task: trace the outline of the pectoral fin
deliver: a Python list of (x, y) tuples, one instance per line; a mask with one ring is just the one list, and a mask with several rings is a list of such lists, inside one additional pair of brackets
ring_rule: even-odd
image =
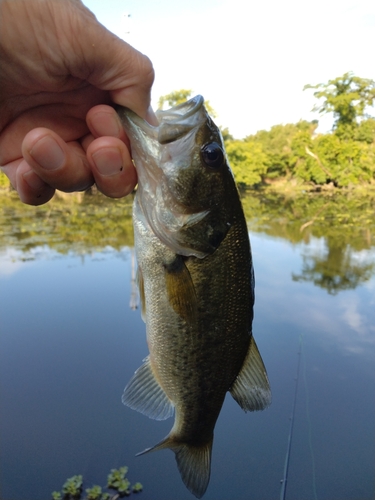
[(265, 367), (253, 337), (251, 337), (249, 349), (241, 370), (231, 388), (230, 393), (240, 406), (246, 411), (263, 410), (271, 404), (271, 391)]
[(137, 272), (137, 280), (139, 292), (141, 308), (141, 316), (144, 322), (146, 321), (146, 315), (145, 317), (146, 312), (145, 297), (144, 282), (142, 272), (140, 267), (138, 265)]
[(166, 285), (169, 302), (177, 314), (187, 322), (192, 323), (196, 320), (198, 307), (197, 302), (197, 298), (193, 282), (189, 271), (185, 264), (184, 260), (181, 256), (177, 256), (171, 263), (165, 265), (165, 275)]
[(124, 391), (122, 398), (123, 403), (133, 409), (136, 410), (149, 417), (158, 420), (163, 420), (172, 416), (174, 409), (173, 405), (156, 379), (153, 373), (149, 357), (146, 357), (144, 363), (134, 374)]

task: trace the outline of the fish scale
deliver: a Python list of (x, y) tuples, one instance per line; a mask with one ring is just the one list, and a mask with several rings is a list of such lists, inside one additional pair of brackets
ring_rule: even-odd
[(153, 127), (129, 110), (121, 107), (118, 112), (130, 141), (139, 183), (133, 209), (135, 240), (142, 311), (150, 354), (125, 388), (122, 400), (128, 406), (152, 418), (162, 420), (175, 414), (174, 424), (168, 436), (155, 446), (141, 453), (169, 448), (174, 451), (179, 471), (186, 486), (197, 498), (201, 498), (207, 489), (210, 476), (212, 443), (215, 425), (228, 390), (245, 411), (262, 410), (271, 403), (271, 393), (265, 368), (252, 334), (254, 294), (254, 276), (248, 231), (239, 196), (226, 156), (220, 132), (206, 111), (203, 98), (198, 96), (165, 112), (158, 112), (159, 126)]

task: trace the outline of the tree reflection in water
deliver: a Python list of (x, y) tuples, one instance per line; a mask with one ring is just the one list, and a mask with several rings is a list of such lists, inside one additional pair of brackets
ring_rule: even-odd
[[(353, 289), (370, 279), (375, 271), (375, 245), (374, 241), (375, 227), (375, 196), (359, 196), (349, 192), (326, 195), (319, 193), (307, 193), (291, 196), (253, 191), (248, 191), (241, 196), (250, 231), (263, 233), (275, 238), (281, 238), (294, 245), (303, 244), (307, 247), (302, 249), (303, 265), (301, 272), (292, 275), (293, 281), (308, 281), (334, 295), (342, 290)], [(0, 223), (1, 233), (0, 251), (12, 248), (18, 249), (18, 258), (37, 258), (35, 254), (30, 255), (30, 251), (41, 246), (46, 246), (62, 254), (71, 253), (86, 254), (109, 247), (118, 250), (125, 246), (132, 247), (134, 243), (131, 216), (132, 196), (119, 200), (109, 199), (98, 193), (92, 196), (84, 195), (57, 196), (49, 204), (38, 207), (32, 207), (21, 204), (14, 193), (0, 195)]]
[(326, 289), (328, 293), (334, 295), (343, 290), (354, 289), (359, 285), (369, 280), (374, 273), (375, 265), (374, 261), (375, 253), (366, 252), (363, 259), (358, 258), (356, 252), (348, 245), (344, 247), (337, 245), (335, 241), (328, 238), (324, 240), (326, 248), (324, 252), (319, 251), (314, 253), (310, 251), (302, 254), (303, 262), (303, 267), (300, 275), (292, 273), (292, 277), (294, 281), (311, 281), (317, 286)]
[(308, 281), (319, 287), (326, 289), (329, 294), (336, 294), (342, 290), (352, 289), (369, 280), (375, 271), (375, 198), (368, 196), (358, 196), (343, 194), (327, 195), (307, 193), (303, 196), (289, 197), (274, 194), (267, 196), (260, 195), (252, 196), (248, 193), (243, 199), (246, 214), (251, 231), (264, 233), (270, 236), (284, 239), (294, 244), (305, 244), (306, 248), (302, 250), (303, 266), (300, 274), (292, 273), (293, 281)]

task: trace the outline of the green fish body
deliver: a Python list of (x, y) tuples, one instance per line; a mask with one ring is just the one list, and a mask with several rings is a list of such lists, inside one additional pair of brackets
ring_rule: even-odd
[(235, 182), (227, 160), (220, 132), (207, 113), (202, 96), (198, 96), (168, 111), (158, 112), (159, 126), (153, 127), (129, 110), (120, 107), (119, 114), (130, 142), (139, 182), (133, 210), (133, 215), (140, 295), (150, 354), (126, 387), (122, 399), (126, 405), (154, 419), (165, 419), (175, 414), (175, 422), (169, 435), (158, 444), (142, 453), (167, 448), (174, 450), (181, 477), (188, 489), (199, 499), (205, 492), (209, 481), (212, 443), (215, 425), (228, 390), (245, 411), (262, 410), (271, 403), (271, 394), (266, 371), (252, 334), (254, 294), (254, 278), (251, 251), (246, 222)]

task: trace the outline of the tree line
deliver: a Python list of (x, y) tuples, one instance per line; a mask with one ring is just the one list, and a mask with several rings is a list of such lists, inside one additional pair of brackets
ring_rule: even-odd
[[(332, 184), (338, 187), (362, 184), (373, 184), (375, 180), (375, 118), (368, 114), (369, 109), (373, 108), (375, 96), (375, 81), (355, 76), (351, 71), (328, 82), (315, 85), (306, 85), (303, 90), (313, 90), (318, 102), (313, 109), (321, 114), (333, 113), (333, 128), (328, 134), (317, 133), (318, 120), (308, 121), (302, 120), (294, 124), (281, 124), (272, 126), (270, 130), (261, 130), (240, 140), (234, 138), (226, 127), (222, 132), (228, 157), (237, 182), (240, 187), (254, 186), (271, 183), (278, 179), (293, 180), (318, 186)], [(192, 97), (192, 89), (181, 89), (160, 97), (158, 105), (159, 109), (175, 106)], [(204, 101), (208, 111), (214, 119), (216, 114), (209, 102)], [(9, 185), (4, 175), (0, 173), (0, 188)]]
[[(332, 130), (325, 134), (317, 133), (318, 120), (308, 121), (302, 120), (294, 124), (283, 124), (275, 125), (269, 130), (261, 130), (240, 140), (234, 139), (226, 128), (222, 130), (226, 149), (237, 183), (241, 186), (252, 186), (271, 182), (277, 179), (295, 180), (316, 185), (332, 184), (338, 187), (360, 184), (372, 184), (375, 180), (375, 119), (368, 114), (368, 110), (373, 107), (375, 96), (375, 81), (358, 77), (348, 71), (342, 76), (317, 85), (306, 85), (304, 90), (314, 90), (314, 96), (320, 101), (313, 109), (321, 114), (332, 113), (334, 121)], [(159, 107), (176, 105), (191, 97), (192, 91), (183, 89), (161, 97), (159, 101)], [(212, 109), (208, 102), (208, 111), (212, 113)]]

